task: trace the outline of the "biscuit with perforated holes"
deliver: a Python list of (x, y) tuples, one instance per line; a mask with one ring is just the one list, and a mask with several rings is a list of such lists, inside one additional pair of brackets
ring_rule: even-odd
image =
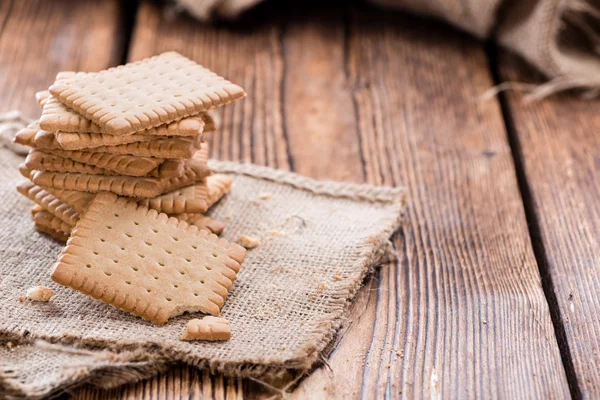
[(45, 151), (50, 154), (82, 163), (91, 165), (110, 170), (118, 174), (132, 176), (145, 176), (162, 164), (165, 160), (161, 158), (145, 157), (138, 157), (130, 155), (103, 153), (105, 152), (92, 152), (74, 151), (54, 149)]
[(163, 139), (159, 139), (145, 142), (137, 142), (113, 146), (105, 146), (97, 147), (88, 150), (95, 152), (101, 152), (113, 154), (130, 155), (138, 157), (152, 157), (173, 159), (177, 158), (182, 159), (190, 158), (194, 155), (196, 151), (200, 149), (202, 141), (202, 135), (197, 135), (188, 137), (167, 137)]
[(231, 287), (246, 253), (242, 247), (176, 219), (141, 206), (130, 200), (108, 193), (100, 193), (90, 204), (87, 211), (79, 221), (66, 247), (62, 252), (52, 270), (51, 279), (60, 284), (71, 288), (156, 324), (165, 324), (169, 318), (188, 312), (202, 312), (212, 315), (218, 315)]
[(57, 81), (48, 89), (59, 101), (83, 116), (99, 125), (104, 133), (116, 135), (130, 134), (205, 112), (213, 108), (227, 104), (245, 95), (244, 90), (176, 52), (168, 52), (153, 57), (96, 73), (80, 74)]
[(94, 148), (105, 146), (115, 146), (137, 142), (142, 142), (156, 140), (158, 137), (135, 134), (122, 136), (106, 135), (95, 133), (82, 133), (60, 132), (55, 132), (56, 140), (64, 150), (76, 150), (93, 151)]
[(219, 341), (231, 339), (231, 330), (229, 321), (221, 317), (207, 316), (201, 319), (193, 319), (188, 322), (184, 331), (180, 337), (180, 340), (188, 341), (193, 340)]
[[(43, 108), (40, 122), (42, 129), (53, 132), (68, 133), (79, 133), (83, 135), (76, 139), (72, 136), (66, 135), (64, 139), (69, 142), (89, 139), (90, 140), (98, 140), (98, 136), (115, 136), (113, 135), (102, 135), (102, 130), (98, 125), (87, 119), (63, 104), (48, 91), (44, 99), (45, 93), (40, 92), (40, 98), (38, 102), (42, 103)], [(205, 121), (211, 122), (211, 119), (200, 118), (192, 117), (183, 119), (170, 124), (161, 126), (143, 131), (138, 136), (194, 136), (202, 132)], [(65, 71), (58, 74), (56, 78), (56, 82), (60, 82), (66, 79), (85, 75), (85, 73), (78, 73)], [(134, 142), (139, 140), (128, 139), (122, 138), (120, 143), (118, 138), (109, 139), (104, 139), (112, 141), (112, 145)], [(96, 134), (94, 139), (84, 137), (85, 133)]]

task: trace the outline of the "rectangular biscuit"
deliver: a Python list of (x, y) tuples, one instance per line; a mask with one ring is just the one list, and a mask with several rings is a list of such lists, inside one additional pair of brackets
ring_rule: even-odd
[(109, 176), (51, 172), (31, 170), (31, 180), (39, 186), (53, 188), (97, 193), (103, 191), (108, 191), (123, 196), (142, 198), (153, 198), (170, 191), (197, 183), (210, 174), (210, 170), (207, 166), (192, 159), (187, 161), (182, 177), (164, 178), (138, 177), (128, 176)]
[(138, 157), (130, 155), (114, 154), (99, 152), (88, 152), (61, 150), (55, 149), (53, 150), (47, 150), (48, 153), (54, 155), (64, 158), (110, 170), (122, 175), (135, 176), (144, 176), (151, 172), (164, 162), (165, 159), (148, 157)]
[(37, 150), (32, 150), (28, 155), (25, 161), (26, 166), (30, 169), (35, 170), (58, 172), (66, 172), (101, 175), (117, 175), (114, 171), (109, 170), (95, 166), (94, 165), (81, 163), (68, 158), (65, 158)]
[(134, 202), (110, 193), (100, 193), (90, 204), (87, 211), (79, 221), (67, 245), (59, 257), (51, 272), (51, 280), (71, 288), (156, 324), (165, 324), (169, 318), (188, 312), (202, 312), (218, 316), (246, 253), (242, 247), (166, 215), (143, 207)]
[(244, 96), (243, 89), (229, 82), (191, 60), (175, 52), (168, 52), (160, 55), (96, 73), (78, 74), (58, 80), (48, 89), (60, 102), (100, 126), (102, 132), (114, 135), (125, 135), (151, 128), (205, 112), (213, 108), (224, 105)]
[(17, 187), (17, 190), (23, 195), (33, 201), (45, 210), (68, 225), (73, 227), (79, 219), (79, 213), (71, 207), (58, 199), (52, 194), (40, 187), (28, 181), (20, 183)]
[(139, 157), (154, 157), (166, 159), (187, 159), (192, 157), (196, 151), (200, 149), (202, 141), (202, 135), (187, 137), (171, 137), (145, 142), (137, 142), (115, 146), (105, 146), (97, 147), (91, 150), (95, 152), (101, 152), (113, 154), (128, 155)]
[[(91, 133), (101, 135), (103, 130), (96, 124), (64, 105), (48, 91), (48, 96), (44, 99), (39, 101), (44, 101), (40, 124), (41, 128), (50, 132), (73, 133)], [(163, 125), (140, 132), (141, 135), (148, 136), (194, 136), (203, 132), (204, 118), (192, 117), (183, 119), (167, 125)], [(66, 72), (60, 72), (56, 78), (56, 82), (60, 82), (66, 79), (84, 75), (84, 73)], [(113, 145), (133, 142), (134, 140), (118, 143), (114, 140)], [(206, 119), (209, 123), (213, 122), (210, 117)], [(73, 140), (72, 137), (64, 140)]]
[(120, 136), (110, 135), (106, 135), (95, 133), (86, 133), (64, 132), (59, 131), (55, 133), (56, 139), (62, 148), (66, 150), (87, 150), (104, 146), (113, 146), (125, 144), (155, 140), (157, 137), (136, 134)]
[(73, 132), (66, 132), (60, 131), (56, 132), (57, 140), (64, 149), (72, 150), (76, 150), (100, 147), (105, 146), (113, 146), (138, 142), (144, 142), (163, 139), (179, 137), (193, 137), (200, 136), (201, 141), (205, 123), (201, 117), (189, 117), (170, 124), (160, 126), (136, 133), (128, 135), (110, 135), (99, 133)]

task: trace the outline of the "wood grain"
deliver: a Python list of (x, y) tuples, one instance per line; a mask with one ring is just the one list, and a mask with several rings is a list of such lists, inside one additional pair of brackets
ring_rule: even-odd
[[(143, 2), (140, 7), (128, 59), (137, 59), (168, 50), (178, 50), (245, 87), (250, 97), (222, 112), (222, 129), (211, 144), (215, 158), (246, 161), (292, 170), (314, 177), (384, 184), (407, 184), (411, 194), (408, 217), (394, 242), (398, 258), (369, 279), (352, 306), (348, 324), (342, 330), (327, 364), (302, 381), (293, 396), (317, 398), (444, 397), (567, 397), (567, 384), (530, 240), (498, 102), (481, 103), (476, 98), (493, 84), (480, 43), (430, 22), (416, 21), (394, 12), (344, 6), (300, 5), (291, 12), (273, 4), (258, 9), (237, 25), (204, 25), (185, 17), (170, 17), (155, 5)], [(598, 118), (577, 101), (569, 101), (566, 106), (547, 102), (521, 109), (516, 96), (511, 103), (528, 178), (532, 191), (552, 275), (579, 382), (585, 394), (597, 395), (598, 313), (597, 286), (593, 262), (598, 259), (598, 214), (594, 207), (598, 192), (598, 139), (589, 133)], [(19, 108), (32, 117), (39, 113), (33, 94), (48, 85), (59, 70), (97, 70), (119, 63), (125, 38), (117, 1), (36, 1), (0, 1), (0, 86), (3, 92), (0, 111)], [(109, 391), (84, 388), (72, 394), (77, 398), (240, 398), (274, 394), (255, 383), (216, 376), (179, 366), (152, 379)], [(574, 137), (585, 143), (563, 146)], [(573, 237), (565, 241), (565, 230)]]
[[(521, 92), (507, 92), (505, 96), (518, 156), (522, 161), (522, 172), (528, 195), (526, 199), (534, 220), (533, 227), (537, 240), (539, 257), (548, 276), (544, 277), (546, 285), (554, 293), (556, 304), (556, 320), (562, 326), (566, 342), (561, 344), (570, 355), (573, 379), (579, 393), (586, 398), (600, 398), (600, 390), (600, 278), (600, 210), (598, 206), (600, 195), (600, 116), (596, 111), (600, 105), (600, 100), (586, 100), (574, 95), (558, 95), (539, 102), (525, 103)], [(524, 65), (504, 53), (500, 60), (500, 76), (501, 80), (541, 83), (541, 78)]]
[(39, 116), (40, 111), (34, 96), (37, 91), (44, 90), (53, 82), (57, 72), (65, 70), (88, 71), (95, 71), (119, 64), (123, 48), (124, 37), (120, 23), (120, 8), (118, 0), (98, 1), (63, 0), (59, 1), (31, 0), (2, 0), (0, 4), (0, 87), (2, 91), (0, 98), (0, 112), (18, 109), (27, 117), (34, 118)]
[[(129, 59), (137, 59), (167, 50), (177, 50), (247, 88), (249, 98), (223, 111), (223, 128), (211, 146), (216, 158), (248, 161), (297, 171), (314, 177), (366, 181), (375, 184), (408, 184), (412, 197), (407, 221), (394, 241), (399, 257), (367, 282), (353, 306), (349, 320), (328, 362), (331, 368), (321, 368), (301, 383), (295, 397), (379, 398), (388, 397), (517, 397), (568, 396), (567, 384), (531, 244), (498, 102), (479, 103), (476, 98), (492, 85), (486, 58), (480, 44), (462, 35), (427, 23), (423, 26), (395, 13), (358, 9), (294, 9), (294, 15), (281, 9), (259, 10), (235, 27), (203, 25), (184, 17), (169, 20), (154, 5), (141, 4)], [(188, 385), (212, 389), (220, 377), (200, 378), (186, 371)], [(260, 395), (257, 386), (240, 385), (251, 398)], [(168, 394), (181, 385), (181, 378), (166, 384)], [(162, 375), (143, 384), (152, 386), (169, 379)]]
[[(362, 153), (369, 182), (391, 184), (402, 182), (408, 185), (411, 198), (403, 235), (394, 241), (399, 255), (398, 262), (382, 270), (374, 313), (362, 318), (374, 325), (367, 353), (363, 352), (365, 333), (348, 334), (329, 361), (333, 374), (321, 369), (304, 381), (296, 392), (298, 399), (316, 393), (344, 398), (356, 397), (373, 398), (405, 396), (409, 398), (480, 398), (567, 397), (569, 392), (530, 241), (502, 119), (497, 102), (481, 103), (477, 99), (492, 83), (484, 53), (479, 44), (461, 35), (389, 13), (362, 10), (351, 15), (349, 29), (348, 80), (353, 89)], [(358, 377), (348, 366), (363, 365), (362, 376)], [(330, 392), (317, 391), (325, 386), (330, 386)]]

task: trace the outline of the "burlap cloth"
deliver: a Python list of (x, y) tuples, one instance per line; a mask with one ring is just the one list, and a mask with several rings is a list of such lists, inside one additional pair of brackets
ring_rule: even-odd
[[(314, 366), (342, 323), (350, 301), (368, 272), (389, 250), (389, 237), (398, 226), (404, 205), (404, 189), (317, 181), (290, 173), (262, 167), (228, 162), (210, 162), (215, 171), (233, 175), (232, 191), (209, 212), (211, 216), (225, 223), (224, 237), (233, 241), (242, 233), (260, 238), (261, 246), (249, 251), (222, 311), (232, 326), (232, 340), (223, 343), (183, 342), (177, 339), (188, 320), (199, 315), (188, 314), (178, 317), (159, 327), (54, 283), (49, 279), (49, 270), (63, 245), (35, 232), (29, 216), (31, 202), (16, 193), (15, 185), (23, 179), (16, 170), (21, 157), (5, 148), (0, 148), (0, 359), (0, 393), (6, 395), (35, 397), (49, 394), (83, 382), (109, 387), (154, 374), (168, 364), (180, 362), (234, 376), (273, 378), (287, 371), (302, 373)], [(48, 304), (17, 300), (28, 288), (37, 285), (49, 286), (56, 292)]]
[[(546, 84), (536, 88), (536, 94), (540, 97), (556, 91), (572, 88), (600, 88), (600, 54), (598, 45), (600, 41), (600, 1), (596, 0), (369, 0), (379, 5), (402, 9), (447, 21), (483, 39), (494, 39), (506, 47), (522, 56), (552, 80)], [(203, 20), (216, 16), (228, 18), (235, 17), (264, 0), (175, 0), (181, 6), (198, 18)]]

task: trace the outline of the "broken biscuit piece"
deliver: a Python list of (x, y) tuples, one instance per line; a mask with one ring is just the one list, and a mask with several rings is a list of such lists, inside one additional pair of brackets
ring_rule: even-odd
[(51, 297), (54, 293), (52, 289), (42, 286), (38, 286), (27, 289), (26, 298), (32, 301), (36, 301), (47, 302)]
[(207, 316), (201, 319), (193, 319), (188, 322), (185, 330), (179, 339), (188, 341), (193, 340), (206, 340), (210, 341), (229, 340), (231, 336), (231, 330), (229, 321), (221, 317)]
[(259, 240), (253, 237), (245, 235), (241, 235), (239, 238), (237, 243), (247, 249), (251, 249), (256, 247), (260, 244)]

